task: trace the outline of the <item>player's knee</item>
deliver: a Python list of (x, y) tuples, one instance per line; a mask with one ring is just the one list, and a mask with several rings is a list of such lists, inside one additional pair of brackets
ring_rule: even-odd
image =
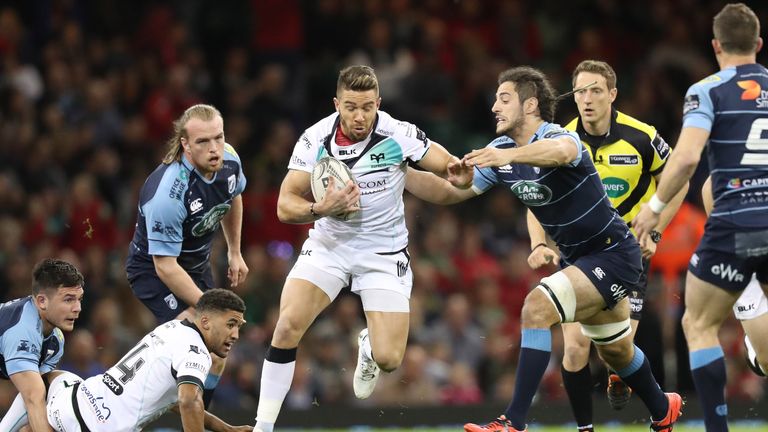
[(285, 316), (281, 315), (276, 324), (273, 336), (272, 343), (273, 346), (284, 347), (296, 347), (306, 331), (306, 329), (303, 324), (303, 320), (296, 319), (290, 316)]
[(566, 343), (564, 347), (563, 359), (563, 363), (570, 371), (577, 368), (579, 369), (588, 363), (590, 348), (589, 341), (584, 345), (580, 339), (578, 342), (574, 341), (571, 343)]
[(631, 360), (631, 352), (632, 338), (630, 337), (632, 330), (629, 318), (619, 322), (603, 324), (582, 324), (582, 333), (594, 342), (602, 359), (612, 365), (624, 363), (627, 359)]
[(398, 368), (402, 363), (404, 354), (402, 350), (393, 349), (389, 349), (381, 353), (373, 352), (373, 357), (380, 369), (386, 372), (391, 372)]
[(529, 293), (526, 298), (521, 316), (523, 327), (548, 327), (559, 322), (573, 322), (576, 308), (576, 298), (571, 282), (563, 272), (558, 272), (550, 276), (543, 278), (537, 287)]
[(609, 365), (617, 369), (627, 365), (632, 361), (633, 353), (630, 344), (620, 341), (615, 343), (598, 346), (598, 352), (601, 358)]
[(686, 311), (683, 315), (681, 322), (682, 328), (686, 337), (689, 338), (693, 336), (702, 334), (706, 329), (703, 321), (699, 319), (688, 311)]

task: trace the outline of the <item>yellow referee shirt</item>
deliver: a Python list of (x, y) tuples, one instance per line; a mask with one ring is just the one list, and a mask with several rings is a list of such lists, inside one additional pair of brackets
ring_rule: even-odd
[(639, 211), (641, 204), (648, 201), (656, 190), (656, 176), (661, 173), (671, 152), (670, 148), (654, 127), (635, 119), (612, 108), (610, 129), (605, 136), (594, 136), (587, 133), (578, 117), (564, 127), (571, 131), (576, 131), (588, 149), (610, 201), (625, 221), (629, 223)]

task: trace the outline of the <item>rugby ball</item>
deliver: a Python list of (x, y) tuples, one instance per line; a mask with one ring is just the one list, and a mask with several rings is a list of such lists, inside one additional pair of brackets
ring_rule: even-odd
[[(340, 190), (344, 188), (349, 180), (355, 181), (354, 175), (346, 164), (332, 157), (327, 156), (319, 160), (313, 169), (311, 177), (311, 189), (315, 202), (320, 202), (324, 198), (329, 182), (328, 178), (333, 177), (336, 190)], [(358, 212), (357, 211), (335, 216), (343, 220), (348, 220), (356, 216)]]

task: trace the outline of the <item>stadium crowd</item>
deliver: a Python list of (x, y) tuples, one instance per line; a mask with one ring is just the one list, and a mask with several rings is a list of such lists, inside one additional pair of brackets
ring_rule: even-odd
[[(216, 4), (200, 0), (117, 2), (51, 0), (46, 2), (11, 1), (0, 13), (0, 302), (27, 295), (32, 266), (44, 257), (55, 256), (76, 264), (86, 278), (83, 311), (68, 339), (61, 368), (85, 377), (98, 374), (121, 357), (156, 322), (147, 309), (133, 297), (126, 278), (124, 264), (136, 217), (137, 190), (165, 153), (172, 122), (186, 107), (199, 102), (214, 104), (224, 115), (227, 141), (238, 150), (249, 182), (244, 195), (243, 254), (251, 273), (236, 290), (248, 304), (241, 342), (233, 350), (214, 403), (256, 411), (261, 365), (274, 328), (281, 288), (309, 226), (280, 224), (275, 211), (278, 192), (294, 143), (309, 121), (330, 111), (338, 69), (351, 63), (374, 66), (381, 86), (382, 110), (419, 126), (458, 156), (492, 140), (490, 110), (498, 73), (512, 65), (531, 64), (544, 70), (562, 93), (571, 89), (570, 72), (584, 58), (602, 59), (613, 65), (619, 77), (617, 108), (656, 126), (671, 144), (679, 132), (683, 96), (688, 85), (716, 70), (709, 49), (711, 18), (723, 4), (719, 1), (572, 1), (566, 9), (557, 1), (492, 0), (373, 0), (359, 1), (242, 0)], [(519, 316), (525, 294), (542, 277), (527, 266), (529, 247), (523, 206), (499, 189), (467, 205), (440, 208), (407, 196), (406, 211), (414, 275), (410, 340), (401, 369), (382, 378), (377, 391), (368, 401), (355, 400), (351, 385), (357, 350), (357, 334), (364, 324), (359, 298), (347, 293), (324, 313), (300, 345), (293, 386), (284, 405), (295, 410), (330, 403), (407, 406), (508, 401), (513, 390), (519, 345)], [(681, 329), (681, 280), (705, 219), (697, 197), (707, 170), (700, 167), (684, 207), (664, 236), (655, 259), (640, 336), (663, 334), (666, 363), (666, 387), (693, 393)], [(728, 354), (729, 399), (757, 400), (765, 396), (766, 382), (750, 373), (742, 358), (741, 327), (733, 320), (720, 333)], [(564, 399), (559, 370), (559, 336), (554, 337), (551, 371), (546, 375), (541, 397)], [(226, 244), (218, 238), (213, 255), (218, 285), (226, 283)], [(5, 380), (0, 383), (0, 413), (10, 405), (16, 390)], [(575, 104), (561, 101), (556, 118), (564, 124), (576, 115)], [(747, 1), (759, 16), (768, 16), (768, 3)]]

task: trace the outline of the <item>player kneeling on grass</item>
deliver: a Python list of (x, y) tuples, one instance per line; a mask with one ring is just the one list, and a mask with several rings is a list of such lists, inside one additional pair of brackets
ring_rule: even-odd
[(253, 426), (231, 426), (203, 409), (203, 383), (211, 366), (211, 352), (222, 358), (226, 358), (239, 336), (239, 329), (244, 323), (245, 303), (233, 292), (223, 289), (212, 289), (203, 294), (196, 305), (194, 322), (173, 320), (159, 326), (142, 338), (134, 348), (104, 374), (83, 379), (69, 372), (53, 372), (47, 398), (48, 423), (58, 432), (119, 432), (138, 431), (170, 409), (180, 413), (183, 429), (187, 432), (201, 432), (208, 430), (221, 432), (250, 431)]

